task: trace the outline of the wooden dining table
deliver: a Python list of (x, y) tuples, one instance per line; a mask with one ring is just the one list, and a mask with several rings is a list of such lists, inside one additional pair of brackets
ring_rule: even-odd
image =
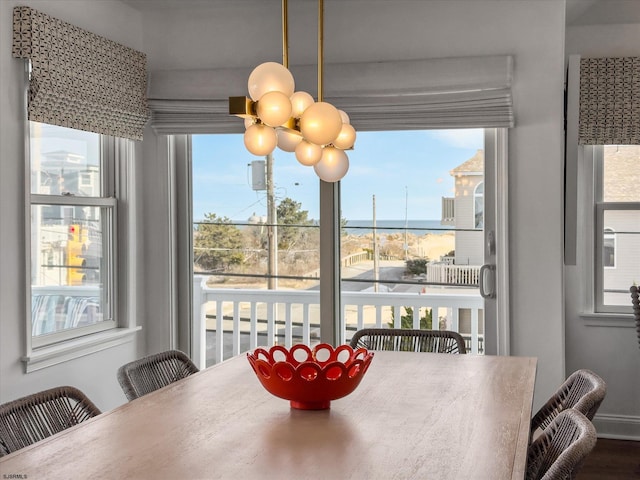
[(357, 389), (345, 398), (332, 401), (330, 410), (292, 410), (288, 401), (273, 396), (262, 387), (244, 355), (225, 361), (0, 459), (0, 475), (31, 479), (222, 479), (245, 480), (280, 479), (477, 479), (488, 480), (524, 478), (537, 359), (526, 357), (487, 356), (400, 352), (375, 352), (374, 359)]

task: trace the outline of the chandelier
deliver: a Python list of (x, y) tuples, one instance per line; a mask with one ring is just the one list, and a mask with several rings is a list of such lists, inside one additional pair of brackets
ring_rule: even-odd
[(288, 67), (288, 13), (287, 0), (282, 1), (283, 63), (271, 62), (262, 63), (251, 72), (248, 79), (248, 97), (229, 97), (229, 113), (245, 119), (244, 143), (248, 151), (257, 156), (268, 156), (277, 147), (286, 152), (295, 152), (296, 159), (303, 165), (312, 166), (320, 179), (326, 182), (337, 182), (345, 176), (349, 167), (349, 160), (345, 151), (353, 148), (357, 132), (350, 123), (348, 115), (323, 99), (323, 0), (318, 0), (318, 98), (316, 102), (308, 92), (295, 90), (295, 81)]

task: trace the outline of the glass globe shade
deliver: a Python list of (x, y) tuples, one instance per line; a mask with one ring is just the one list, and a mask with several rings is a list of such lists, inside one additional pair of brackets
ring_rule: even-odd
[(340, 133), (333, 143), (334, 146), (340, 149), (345, 150), (352, 148), (355, 142), (356, 136), (356, 132), (354, 128), (349, 124), (343, 124)]
[(249, 128), (250, 126), (254, 124), (256, 120), (254, 117), (249, 116), (244, 118), (244, 123), (245, 129)]
[(292, 106), (292, 117), (296, 118), (300, 118), (305, 110), (314, 103), (314, 99), (309, 93), (302, 91), (298, 91), (293, 94), (290, 99)]
[(350, 124), (350, 119), (347, 113), (342, 110), (338, 110), (341, 116), (342, 122), (344, 124)]
[(276, 130), (277, 138), (277, 146), (282, 150), (288, 152), (294, 152), (297, 146), (302, 140), (302, 136), (297, 132), (287, 129), (281, 128)]
[(341, 180), (346, 174), (349, 168), (349, 162), (348, 157), (344, 151), (334, 147), (325, 147), (323, 150), (322, 156), (319, 162), (314, 165), (314, 170), (320, 179), (326, 182), (335, 182)]
[(306, 140), (302, 140), (295, 148), (295, 155), (298, 161), (302, 164), (306, 166), (313, 166), (317, 164), (320, 160), (323, 154), (323, 148), (319, 145), (310, 142)]
[(244, 144), (248, 151), (254, 155), (259, 156), (264, 156), (269, 154), (275, 149), (277, 141), (276, 133), (274, 129), (263, 124), (255, 124), (248, 127), (244, 135)]
[(257, 103), (257, 113), (262, 122), (273, 127), (279, 126), (285, 123), (291, 116), (291, 103), (288, 96), (279, 91), (272, 91), (264, 94)]
[(251, 73), (248, 80), (248, 88), (249, 94), (252, 100), (257, 101), (267, 92), (275, 91), (279, 91), (289, 97), (293, 94), (295, 86), (294, 78), (289, 70), (281, 64), (274, 62), (266, 62), (256, 67)]
[(324, 145), (332, 143), (338, 136), (342, 127), (342, 122), (341, 117), (337, 109), (329, 103), (325, 102), (317, 102), (307, 108), (300, 119), (300, 127), (303, 137), (313, 143), (320, 145)]

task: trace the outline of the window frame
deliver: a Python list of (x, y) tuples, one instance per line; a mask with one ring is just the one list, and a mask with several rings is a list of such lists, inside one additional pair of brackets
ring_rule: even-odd
[[(102, 157), (114, 159), (107, 167), (113, 172), (106, 175), (113, 180), (107, 191), (113, 194), (106, 200), (88, 200), (93, 197), (82, 197), (83, 202), (89, 202), (113, 204), (113, 229), (110, 241), (112, 280), (112, 303), (113, 321), (107, 329), (92, 331), (83, 327), (70, 330), (75, 334), (65, 338), (59, 337), (55, 343), (42, 344), (33, 341), (31, 311), (31, 282), (30, 269), (31, 259), (30, 248), (25, 248), (24, 260), (25, 264), (25, 353), (21, 359), (25, 366), (25, 372), (30, 373), (74, 359), (129, 342), (143, 327), (136, 325), (134, 313), (137, 309), (137, 297), (135, 293), (136, 281), (136, 267), (131, 255), (137, 244), (136, 231), (136, 197), (133, 190), (135, 182), (135, 163), (136, 151), (133, 140), (104, 136)], [(31, 168), (29, 158), (29, 127), (25, 110), (25, 174), (24, 189), (25, 237), (26, 245), (30, 245), (31, 231), (31, 190)], [(51, 203), (49, 197), (45, 203)]]
[[(75, 334), (65, 337), (58, 337), (56, 342), (36, 343), (32, 334), (31, 301), (31, 255), (30, 251), (31, 235), (31, 176), (29, 123), (26, 113), (27, 97), (25, 93), (24, 102), (24, 182), (25, 248), (24, 252), (25, 280), (24, 355), (20, 358), (27, 374), (87, 355), (130, 342), (143, 327), (136, 325), (134, 313), (137, 309), (137, 295), (130, 293), (136, 286), (136, 262), (131, 256), (137, 245), (136, 208), (137, 198), (133, 189), (135, 182), (135, 160), (137, 151), (133, 141), (104, 135), (101, 145), (101, 157), (113, 159), (104, 166), (110, 170), (105, 176), (112, 180), (103, 192), (111, 194), (106, 200), (93, 197), (79, 197), (80, 202), (113, 205), (113, 226), (109, 249), (112, 253), (110, 260), (112, 272), (112, 306), (113, 320), (107, 329), (91, 330), (83, 327), (70, 330)], [(58, 196), (66, 203), (70, 200), (65, 196)], [(52, 203), (48, 195), (44, 203)]]
[[(117, 222), (117, 196), (115, 175), (116, 171), (115, 138), (100, 135), (100, 167), (102, 172), (101, 185), (102, 196), (92, 197), (69, 195), (31, 193), (31, 151), (30, 147), (31, 135), (30, 122), (27, 121), (25, 134), (27, 139), (25, 151), (26, 177), (26, 206), (25, 237), (29, 247), (26, 252), (26, 303), (27, 335), (29, 339), (28, 350), (34, 350), (72, 340), (88, 335), (115, 329), (118, 325), (117, 316), (116, 271), (117, 258), (116, 254)], [(99, 207), (102, 212), (101, 217), (103, 241), (104, 276), (103, 286), (104, 314), (108, 318), (95, 324), (68, 329), (43, 335), (32, 335), (32, 297), (33, 291), (31, 278), (32, 264), (31, 242), (32, 236), (32, 207), (42, 205), (78, 207)]]
[(616, 267), (604, 267), (604, 258), (603, 253), (605, 229), (604, 212), (610, 210), (635, 210), (640, 209), (640, 202), (604, 202), (604, 145), (582, 145), (579, 149), (581, 160), (579, 164), (578, 231), (590, 232), (585, 235), (579, 236), (578, 245), (582, 266), (583, 275), (582, 290), (582, 317), (595, 317), (632, 317), (632, 305), (613, 305), (604, 303), (604, 271)]

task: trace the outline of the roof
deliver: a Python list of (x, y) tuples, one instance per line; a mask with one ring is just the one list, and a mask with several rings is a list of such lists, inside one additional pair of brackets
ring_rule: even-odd
[(478, 149), (475, 155), (462, 164), (450, 171), (450, 174), (454, 176), (458, 174), (469, 173), (478, 173), (482, 174), (484, 171), (484, 152), (482, 149)]

